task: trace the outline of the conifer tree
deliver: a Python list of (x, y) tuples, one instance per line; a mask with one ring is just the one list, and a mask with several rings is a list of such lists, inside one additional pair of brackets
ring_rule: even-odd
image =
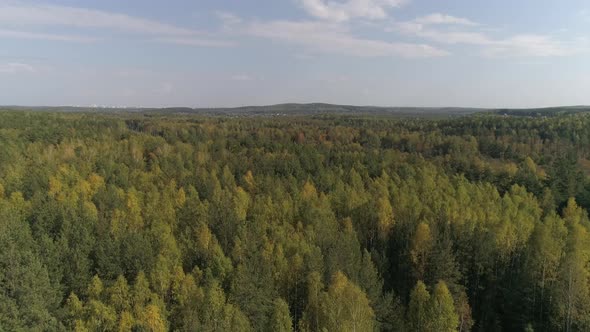
[(455, 310), (453, 299), (444, 281), (440, 281), (435, 285), (431, 299), (431, 316), (429, 324), (432, 331), (449, 332), (457, 331), (457, 328), (459, 324), (458, 316)]
[(430, 295), (426, 288), (426, 286), (422, 281), (418, 281), (410, 294), (410, 300), (408, 308), (408, 326), (411, 331), (420, 332), (430, 332), (429, 325), (432, 317), (431, 312), (431, 302)]

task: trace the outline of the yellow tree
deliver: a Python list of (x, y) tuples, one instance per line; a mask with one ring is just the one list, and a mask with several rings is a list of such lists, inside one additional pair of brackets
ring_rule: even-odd
[(590, 261), (590, 235), (588, 231), (588, 219), (585, 211), (578, 206), (573, 199), (569, 199), (568, 203), (563, 212), (563, 216), (565, 220), (568, 231), (568, 236), (565, 248), (565, 254), (560, 265), (560, 278), (556, 285), (555, 294), (557, 298), (557, 309), (559, 317), (563, 320), (563, 326), (566, 332), (576, 330), (588, 330), (590, 327), (590, 289), (588, 286), (590, 283), (590, 272), (588, 268)]
[(416, 230), (412, 239), (410, 253), (411, 258), (414, 265), (416, 275), (417, 279), (422, 280), (424, 277), (427, 266), (426, 267), (429, 254), (433, 245), (433, 240), (430, 228), (427, 224), (422, 222), (417, 226)]
[(98, 275), (95, 275), (91, 280), (89, 286), (88, 284), (87, 292), (88, 298), (96, 300), (100, 299), (101, 296), (104, 289), (103, 283), (102, 282)]
[(109, 304), (113, 306), (118, 312), (129, 310), (131, 306), (130, 303), (130, 292), (129, 287), (127, 281), (124, 276), (120, 275), (112, 286), (108, 288), (107, 292), (109, 297)]
[(429, 324), (432, 331), (445, 332), (452, 332), (456, 331), (459, 324), (459, 318), (455, 310), (453, 299), (444, 281), (439, 281), (435, 287), (431, 299), (431, 316)]
[(321, 275), (317, 272), (314, 271), (309, 274), (307, 280), (307, 302), (306, 307), (299, 325), (300, 329), (306, 331), (320, 331), (320, 299), (324, 286), (321, 280)]
[(140, 317), (138, 324), (146, 329), (151, 332), (163, 332), (167, 331), (166, 323), (161, 314), (159, 307), (155, 305), (151, 304), (144, 308)]
[(410, 300), (408, 308), (408, 325), (413, 332), (429, 332), (430, 312), (430, 295), (427, 290), (425, 285), (422, 281), (418, 281), (416, 285), (410, 294)]
[(321, 326), (329, 331), (341, 331), (345, 332), (366, 331), (373, 331), (375, 315), (366, 295), (358, 286), (353, 283), (341, 272), (336, 272), (333, 276), (327, 292), (324, 292), (321, 298)]
[(117, 331), (120, 332), (131, 332), (135, 324), (135, 320), (132, 314), (128, 311), (124, 311), (120, 314)]
[(292, 321), (290, 316), (289, 307), (286, 301), (281, 298), (279, 298), (274, 301), (272, 314), (269, 323), (268, 332), (289, 332), (293, 331)]

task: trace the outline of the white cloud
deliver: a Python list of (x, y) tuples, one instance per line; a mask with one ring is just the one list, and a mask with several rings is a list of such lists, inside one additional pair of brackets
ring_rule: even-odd
[(483, 45), (492, 44), (493, 42), (488, 36), (480, 32), (460, 31), (454, 30), (450, 31), (433, 29), (422, 24), (412, 21), (410, 22), (404, 22), (396, 24), (394, 28), (387, 29), (387, 31), (397, 31), (404, 34), (416, 36), (421, 38), (428, 39), (441, 44), (466, 44)]
[(31, 73), (35, 72), (35, 70), (33, 66), (23, 63), (12, 62), (8, 63), (3, 63), (5, 64), (0, 63), (0, 73)]
[(128, 32), (152, 34), (167, 35), (191, 35), (197, 33), (192, 30), (171, 25), (152, 20), (135, 17), (124, 14), (103, 11), (91, 9), (51, 5), (0, 4), (0, 24), (4, 25), (23, 26), (37, 25), (38, 26), (72, 26), (84, 28), (104, 28)]
[(273, 21), (269, 22), (254, 22), (242, 27), (236, 27), (237, 31), (256, 37), (265, 38), (301, 46), (306, 48), (310, 51), (314, 52), (366, 57), (396, 56), (407, 57), (431, 57), (448, 55), (446, 51), (424, 44), (402, 43), (360, 38), (352, 35), (348, 29), (341, 24), (309, 21), (296, 22), (292, 21)]
[(33, 32), (12, 30), (6, 29), (0, 29), (0, 37), (8, 38), (21, 39), (49, 40), (52, 41), (78, 42), (91, 42), (97, 40), (94, 38), (84, 36), (68, 35), (56, 34)]
[(231, 34), (248, 36), (267, 39), (301, 47), (294, 56), (300, 59), (307, 59), (318, 53), (365, 57), (385, 57), (390, 56), (414, 58), (421, 57), (432, 57), (449, 55), (447, 51), (423, 44), (391, 42), (382, 40), (362, 38), (354, 35), (348, 26), (342, 22), (276, 20), (272, 21), (245, 21), (235, 15), (227, 13), (219, 17), (223, 22), (230, 23), (225, 26), (227, 32)]
[(349, 20), (353, 18), (382, 19), (387, 17), (387, 10), (391, 8), (398, 7), (406, 2), (406, 0), (349, 0), (345, 1), (317, 0), (299, 0), (302, 7), (311, 15), (317, 18), (333, 21), (340, 22)]
[[(132, 16), (125, 14), (92, 9), (42, 4), (24, 4), (20, 2), (4, 2), (0, 1), (0, 37), (53, 40), (58, 41), (93, 41), (97, 38), (47, 33), (47, 27), (73, 27), (81, 29), (97, 29), (110, 30), (125, 33), (155, 36), (156, 40), (171, 43), (204, 47), (226, 47), (230, 45), (229, 41), (217, 40), (204, 32), (161, 22), (154, 20)], [(42, 32), (30, 32), (31, 28), (43, 28)]]
[(235, 74), (237, 75), (233, 75), (230, 79), (233, 81), (243, 81), (241, 82), (248, 81), (252, 81), (256, 79), (250, 75), (246, 74)]
[(565, 56), (583, 52), (584, 48), (579, 45), (567, 43), (557, 40), (549, 36), (530, 34), (522, 34), (513, 36), (503, 40), (496, 41), (484, 50), (484, 55), (495, 57), (518, 56), (542, 57), (561, 56)]
[(580, 40), (569, 42), (565, 42), (548, 35), (532, 34), (517, 34), (501, 38), (490, 36), (487, 32), (462, 30), (456, 28), (450, 29), (437, 29), (431, 26), (445, 24), (449, 25), (474, 27), (479, 24), (466, 19), (457, 18), (440, 14), (427, 16), (410, 21), (397, 23), (394, 27), (385, 30), (426, 39), (439, 44), (459, 44), (479, 46), (483, 55), (491, 57), (540, 57), (565, 56), (580, 53), (588, 50), (587, 43)]
[(478, 25), (478, 24), (468, 19), (453, 16), (439, 13), (434, 13), (429, 15), (417, 18), (413, 21), (416, 23), (426, 25), (459, 25), (474, 26)]
[(217, 11), (219, 12), (216, 12), (217, 17), (222, 21), (224, 25), (233, 25), (237, 24), (242, 23), (243, 20), (239, 17), (233, 13), (225, 12)]
[(223, 40), (207, 39), (195, 37), (172, 37), (168, 38), (160, 38), (156, 39), (156, 41), (173, 44), (189, 46), (204, 47), (230, 47), (235, 46), (235, 43), (228, 41)]

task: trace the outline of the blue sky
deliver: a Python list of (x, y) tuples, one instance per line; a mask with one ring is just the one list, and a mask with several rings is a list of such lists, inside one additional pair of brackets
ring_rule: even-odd
[(289, 102), (324, 102), (355, 105), (414, 106), (527, 107), (590, 104), (590, 2), (579, 0), (497, 0), (491, 1), (451, 0), (137, 0), (19, 1), (0, 0), (0, 104), (43, 105), (186, 106), (199, 107), (255, 105)]

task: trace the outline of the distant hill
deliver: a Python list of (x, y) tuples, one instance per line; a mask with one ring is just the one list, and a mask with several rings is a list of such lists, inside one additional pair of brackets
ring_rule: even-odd
[(569, 114), (586, 112), (590, 112), (590, 106), (566, 106), (562, 107), (553, 107), (541, 108), (519, 109), (498, 109), (493, 112), (501, 115), (518, 116), (554, 116), (564, 114)]
[(338, 114), (361, 115), (387, 115), (425, 117), (456, 116), (461, 116), (479, 113), (489, 113), (510, 116), (554, 116), (558, 115), (585, 112), (590, 112), (590, 106), (572, 106), (524, 109), (495, 108), (433, 107), (388, 107), (343, 105), (320, 103), (309, 103), (305, 104), (291, 103), (260, 106), (251, 106), (220, 108), (201, 108), (179, 107), (153, 108), (138, 107), (118, 108), (97, 107), (55, 106), (30, 107), (24, 106), (0, 106), (0, 110), (23, 110), (49, 112), (72, 112), (95, 113), (126, 113), (167, 114), (192, 114), (226, 116), (270, 116)]
[(288, 104), (282, 104), (262, 106), (249, 106), (230, 108), (166, 108), (149, 110), (149, 112), (169, 112), (185, 114), (190, 114), (194, 113), (203, 114), (241, 116), (265, 115), (267, 116), (300, 115), (335, 114), (376, 115), (384, 115), (417, 116), (456, 115), (466, 115), (490, 110), (481, 108), (469, 108), (451, 107), (437, 108), (415, 107), (387, 107), (365, 106), (339, 105), (333, 104), (318, 103), (300, 104), (290, 103)]

